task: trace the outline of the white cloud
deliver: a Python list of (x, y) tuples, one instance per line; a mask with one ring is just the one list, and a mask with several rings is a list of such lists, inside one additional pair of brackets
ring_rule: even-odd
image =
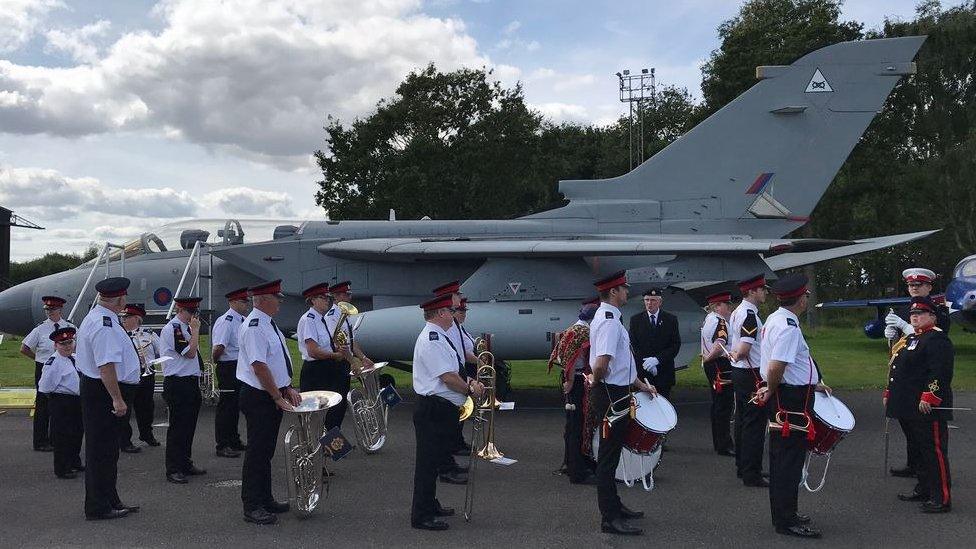
[(98, 59), (99, 49), (95, 39), (103, 37), (112, 24), (106, 20), (100, 20), (95, 23), (74, 29), (51, 29), (45, 35), (47, 42), (43, 51), (49, 53), (62, 51), (67, 53), (76, 61), (87, 63), (95, 63)]
[(274, 217), (290, 217), (294, 216), (291, 197), (285, 193), (259, 190), (247, 187), (235, 187), (222, 189), (207, 194), (202, 197), (202, 202), (210, 207), (214, 207), (225, 213), (240, 215)]
[(556, 123), (565, 122), (589, 122), (589, 117), (588, 110), (582, 105), (553, 102), (548, 103), (532, 104), (528, 106), (540, 112), (548, 119)]
[(309, 0), (200, 2), (189, 0), (171, 0), (157, 4), (156, 11), (164, 23), (160, 32), (126, 32), (101, 55), (66, 37), (62, 44), (66, 50), (91, 61), (69, 68), (25, 66), (0, 59), (0, 127), (11, 133), (43, 133), (64, 136), (147, 129), (209, 147), (234, 149), (247, 157), (287, 159), (306, 166), (308, 154), (322, 145), (322, 125), (328, 113), (347, 119), (370, 112), (379, 98), (389, 95), (406, 73), (433, 61), (442, 70), (490, 64), (459, 20), (430, 17), (421, 13), (419, 0), (371, 0), (360, 2)]
[(509, 23), (503, 28), (502, 33), (506, 35), (510, 35), (517, 31), (521, 26), (521, 22), (517, 20), (514, 20)]
[(75, 240), (88, 238), (90, 232), (80, 229), (56, 229), (51, 231), (47, 234), (57, 239), (70, 239)]
[(63, 3), (58, 0), (3, 0), (0, 4), (0, 52), (10, 52), (18, 49), (29, 41), (36, 32), (47, 13), (56, 8), (64, 7)]

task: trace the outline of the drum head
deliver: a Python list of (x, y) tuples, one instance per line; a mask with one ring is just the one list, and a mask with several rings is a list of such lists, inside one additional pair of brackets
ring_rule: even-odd
[(815, 392), (815, 399), (813, 408), (815, 414), (822, 422), (835, 429), (845, 432), (849, 432), (853, 430), (855, 425), (855, 418), (849, 409), (836, 397), (820, 392)]
[(634, 395), (637, 403), (636, 416), (636, 420), (645, 428), (653, 432), (662, 434), (667, 433), (674, 429), (677, 423), (677, 414), (672, 404), (664, 397), (659, 395), (653, 398), (645, 392), (639, 392)]
[[(622, 450), (619, 464), (615, 472), (615, 476), (616, 480), (628, 482), (638, 481), (653, 472), (661, 456), (661, 448), (659, 447), (649, 455), (643, 455), (637, 454), (629, 450), (625, 446)], [(600, 436), (599, 429), (595, 432), (592, 446), (593, 452), (593, 460), (597, 459), (600, 440)]]

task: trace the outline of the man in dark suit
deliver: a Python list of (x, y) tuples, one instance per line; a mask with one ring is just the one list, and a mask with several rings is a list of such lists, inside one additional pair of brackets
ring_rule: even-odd
[(657, 393), (670, 399), (671, 389), (675, 383), (675, 369), (674, 360), (680, 349), (681, 344), (677, 316), (661, 310), (663, 299), (661, 289), (651, 289), (644, 292), (643, 299), (645, 310), (631, 317), (629, 333), (640, 375), (657, 388)]

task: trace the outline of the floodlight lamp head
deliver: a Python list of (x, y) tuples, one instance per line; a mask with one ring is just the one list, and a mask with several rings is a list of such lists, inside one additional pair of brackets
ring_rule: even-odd
[(629, 75), (630, 73), (630, 71), (628, 70), (624, 70), (623, 73), (623, 75)]

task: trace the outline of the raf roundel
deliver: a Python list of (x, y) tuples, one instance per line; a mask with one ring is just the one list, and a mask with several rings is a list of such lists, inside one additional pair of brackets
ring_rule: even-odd
[(168, 306), (172, 300), (173, 296), (172, 291), (165, 287), (160, 287), (154, 291), (153, 295), (153, 299), (157, 306)]

